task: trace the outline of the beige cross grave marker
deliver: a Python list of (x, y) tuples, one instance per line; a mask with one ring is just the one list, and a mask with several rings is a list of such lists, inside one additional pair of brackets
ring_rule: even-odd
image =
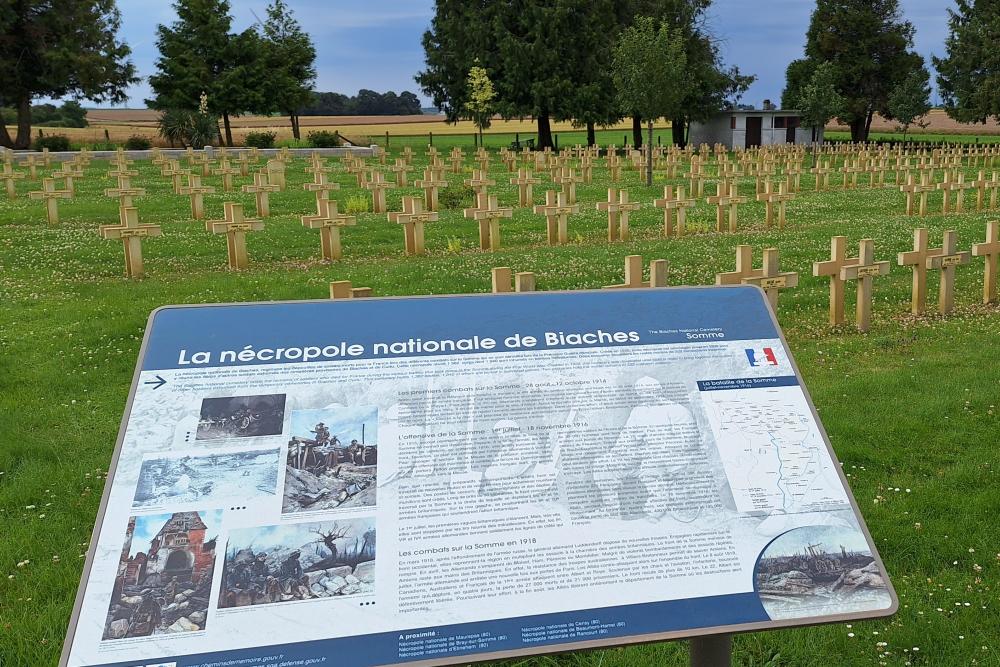
[(372, 297), (373, 288), (363, 287), (354, 288), (351, 281), (336, 281), (330, 283), (330, 298), (334, 300), (361, 298)]
[(187, 169), (182, 168), (179, 160), (171, 159), (164, 166), (161, 170), (161, 176), (170, 178), (172, 182), (172, 187), (175, 194), (181, 194), (180, 190), (183, 186), (183, 182), (182, 178), (191, 172)]
[(404, 226), (405, 255), (421, 255), (425, 253), (424, 232), (424, 224), (438, 221), (439, 213), (432, 211), (424, 211), (422, 201), (417, 197), (403, 197), (402, 203), (403, 207), (403, 212), (393, 212), (388, 214), (389, 221)]
[(221, 158), (219, 167), (213, 170), (213, 174), (222, 177), (223, 187), (224, 192), (229, 192), (233, 191), (233, 177), (239, 175), (239, 169), (231, 166), (230, 165), (228, 160), (224, 158)]
[(25, 159), (25, 160), (19, 163), (19, 167), (27, 167), (29, 178), (33, 180), (37, 179), (37, 171), (39, 164), (35, 154), (29, 154)]
[(736, 268), (734, 272), (716, 274), (716, 285), (748, 284), (757, 285), (763, 289), (773, 310), (777, 312), (778, 298), (781, 290), (798, 286), (798, 274), (793, 272), (780, 272), (779, 251), (775, 248), (764, 249), (763, 269), (753, 269), (753, 254), (752, 247), (747, 245), (739, 245), (736, 252)]
[(472, 178), (464, 181), (465, 185), (473, 189), (477, 197), (487, 192), (487, 188), (495, 185), (496, 181), (489, 178), (486, 172), (479, 170), (475, 170), (473, 173)]
[(277, 193), (280, 189), (278, 185), (268, 183), (268, 173), (262, 170), (254, 173), (254, 183), (243, 185), (242, 188), (243, 193), (255, 194), (255, 201), (256, 213), (258, 218), (266, 218), (270, 217), (269, 203), (269, 197), (270, 193)]
[(851, 260), (851, 264), (840, 268), (840, 277), (842, 281), (851, 280), (857, 280), (856, 327), (862, 333), (869, 331), (871, 322), (873, 281), (875, 277), (889, 275), (891, 263), (887, 261), (876, 262), (874, 258), (874, 241), (870, 239), (865, 239), (859, 242), (859, 256)]
[(796, 197), (788, 192), (787, 184), (783, 182), (778, 184), (778, 191), (774, 193), (772, 181), (768, 180), (765, 184), (764, 192), (757, 195), (757, 200), (765, 202), (766, 216), (765, 220), (767, 229), (773, 226), (775, 209), (777, 207), (778, 219), (778, 228), (783, 229), (786, 222), (786, 215), (787, 203)]
[(1000, 268), (1000, 222), (988, 222), (987, 227), (987, 240), (983, 243), (975, 244), (972, 249), (972, 255), (976, 257), (985, 257), (985, 264), (983, 302), (987, 304), (995, 302), (997, 298), (998, 280), (998, 268)]
[(943, 182), (937, 185), (937, 189), (943, 191), (942, 210), (942, 214), (946, 215), (952, 212), (951, 201), (952, 193), (955, 193), (956, 197), (954, 212), (961, 213), (963, 209), (965, 190), (969, 188), (970, 184), (965, 183), (964, 174), (958, 174), (957, 178), (953, 178), (950, 171), (946, 171)]
[(599, 202), (595, 205), (597, 210), (607, 212), (608, 218), (608, 242), (614, 242), (619, 240), (627, 242), (630, 238), (629, 219), (630, 213), (639, 210), (642, 205), (638, 202), (630, 202), (628, 192), (624, 190), (618, 190), (611, 187), (608, 191), (608, 200), (604, 202)]
[(654, 260), (650, 262), (650, 281), (644, 281), (643, 274), (643, 259), (641, 255), (630, 255), (625, 258), (625, 279), (623, 284), (611, 285), (603, 289), (627, 289), (650, 288), (660, 288), (667, 287), (667, 279), (669, 268), (668, 260)]
[(507, 267), (498, 267), (492, 269), (491, 280), (492, 278), (492, 294), (498, 294), (516, 292), (514, 293), (532, 292), (536, 291), (536, 285), (535, 274), (531, 272), (521, 272), (512, 275), (512, 270)]
[(664, 209), (664, 236), (669, 238), (674, 235), (675, 229), (674, 221), (676, 216), (676, 235), (680, 237), (684, 236), (687, 216), (687, 209), (695, 207), (697, 203), (696, 199), (686, 197), (685, 186), (678, 186), (674, 197), (674, 186), (664, 186), (664, 198), (654, 200), (655, 207)]
[(304, 190), (314, 192), (317, 201), (329, 198), (329, 192), (341, 189), (340, 183), (329, 181), (328, 176), (326, 171), (313, 171), (314, 180), (310, 183), (306, 183), (302, 186)]
[(269, 183), (278, 186), (281, 192), (285, 191), (287, 186), (286, 175), (286, 162), (280, 159), (276, 158), (266, 162), (265, 167), (267, 174)]
[(728, 195), (727, 191), (727, 183), (721, 180), (717, 184), (717, 194), (707, 198), (706, 203), (717, 206), (717, 232), (725, 232), (726, 211), (728, 210), (729, 228), (729, 233), (736, 233), (738, 222), (738, 206), (747, 202), (749, 198), (739, 196), (737, 183), (728, 184)]
[(954, 307), (954, 291), (956, 266), (965, 265), (971, 262), (971, 252), (957, 250), (958, 237), (956, 231), (948, 230), (944, 232), (943, 244), (939, 254), (928, 257), (927, 262), (927, 270), (939, 270), (941, 274), (939, 293), (939, 313), (943, 315), (948, 314)]
[(570, 206), (576, 204), (576, 185), (583, 182), (582, 176), (577, 176), (574, 169), (566, 167), (557, 172), (559, 173), (553, 176), (552, 180), (553, 184), (561, 185), (562, 193), (565, 195), (566, 201)]
[(424, 193), (424, 206), (429, 211), (437, 211), (439, 207), (439, 189), (448, 186), (448, 181), (438, 176), (436, 172), (429, 168), (424, 171), (423, 179), (414, 181), (414, 186), (423, 189)]
[(830, 281), (830, 305), (829, 322), (831, 326), (837, 326), (845, 323), (845, 279), (841, 277), (843, 268), (857, 265), (859, 258), (847, 258), (847, 236), (836, 236), (831, 239), (831, 260), (813, 262), (813, 277), (828, 277)]
[(122, 240), (124, 249), (126, 276), (130, 278), (140, 278), (144, 276), (144, 267), (142, 255), (142, 239), (161, 235), (161, 229), (159, 225), (147, 224), (140, 224), (137, 209), (130, 206), (121, 208), (119, 225), (100, 225), (99, 230), (100, 236), (106, 240)]
[(264, 230), (264, 223), (259, 220), (245, 218), (242, 204), (231, 202), (225, 202), (224, 207), (225, 215), (224, 220), (206, 221), (206, 229), (214, 234), (225, 234), (227, 239), (228, 266), (232, 270), (241, 270), (247, 268), (249, 264), (246, 246), (246, 233)]
[(387, 211), (385, 193), (387, 189), (396, 188), (395, 184), (389, 182), (385, 180), (384, 175), (381, 171), (373, 171), (371, 178), (366, 180), (363, 187), (372, 193), (373, 209), (373, 213), (384, 213)]
[(912, 280), (911, 313), (915, 315), (921, 315), (926, 310), (927, 288), (927, 268), (928, 260), (932, 257), (943, 254), (943, 249), (930, 249), (928, 245), (929, 231), (925, 228), (914, 229), (914, 247), (912, 251), (899, 253), (897, 260), (899, 266), (912, 266), (913, 276)]
[(52, 173), (52, 177), (56, 179), (63, 179), (65, 186), (65, 190), (69, 192), (71, 196), (75, 196), (75, 178), (80, 178), (84, 175), (82, 169), (77, 168), (75, 165), (67, 161), (62, 164), (60, 169)]
[(546, 191), (546, 203), (542, 205), (536, 205), (533, 210), (535, 214), (546, 216), (547, 232), (547, 240), (549, 245), (562, 245), (568, 243), (568, 215), (579, 213), (579, 205), (568, 203), (564, 192)]
[(513, 209), (499, 207), (496, 195), (489, 195), (484, 191), (477, 195), (477, 207), (465, 209), (464, 214), (466, 218), (478, 221), (479, 227), (480, 249), (494, 251), (499, 250), (501, 241), (500, 232), (500, 221), (506, 218), (511, 218), (513, 214)]
[(510, 179), (510, 185), (518, 185), (519, 199), (519, 207), (530, 207), (533, 203), (533, 186), (541, 183), (541, 178), (533, 177), (531, 170), (526, 168), (519, 169), (517, 177)]
[(128, 176), (119, 176), (118, 179), (118, 188), (106, 189), (104, 193), (106, 197), (118, 199), (120, 208), (125, 209), (134, 207), (133, 198), (143, 197), (147, 194), (145, 188), (132, 187)]
[(318, 215), (308, 216), (301, 216), (302, 225), (310, 229), (321, 229), (321, 246), (323, 259), (327, 261), (339, 260), (342, 256), (342, 248), (340, 234), (340, 227), (357, 225), (356, 217), (338, 212), (338, 206), (336, 200), (323, 199), (316, 201), (319, 208)]
[(5, 163), (1, 172), (0, 170), (0, 180), (4, 180), (6, 195), (11, 199), (17, 198), (16, 187), (16, 181), (25, 179), (25, 173), (15, 171), (10, 163)]
[(190, 196), (192, 217), (197, 220), (205, 219), (204, 200), (204, 195), (208, 194), (212, 194), (216, 191), (214, 187), (201, 185), (201, 175), (194, 173), (189, 173), (187, 176), (188, 185), (180, 188), (178, 194)]
[(68, 199), (72, 197), (72, 193), (68, 190), (57, 190), (55, 186), (55, 179), (51, 178), (46, 178), (42, 180), (42, 191), (37, 191), (29, 192), (29, 198), (37, 200), (44, 200), (46, 205), (46, 211), (48, 223), (54, 225), (59, 223), (58, 203), (57, 199)]
[(396, 175), (396, 185), (401, 188), (407, 186), (407, 182), (408, 174), (412, 169), (404, 159), (396, 159), (394, 165), (389, 169)]

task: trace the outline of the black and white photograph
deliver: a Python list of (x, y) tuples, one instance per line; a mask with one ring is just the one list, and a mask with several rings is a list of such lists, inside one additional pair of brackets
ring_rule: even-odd
[(249, 528), (231, 531), (227, 545), (218, 608), (229, 608), (327, 598), (344, 597), (373, 594), (375, 582), (376, 534), (374, 517)]
[(186, 633), (205, 630), (215, 564), (217, 538), (221, 524), (222, 510), (183, 512), (131, 517), (128, 522), (103, 635), (104, 641)]
[(197, 427), (196, 440), (228, 439), (280, 435), (283, 431), (286, 396), (282, 394), (214, 398), (207, 398), (202, 401), (199, 422)]
[(756, 587), (764, 608), (772, 619), (796, 618), (877, 608), (888, 605), (890, 598), (884, 576), (860, 530), (852, 527), (830, 525), (796, 528), (781, 535), (770, 543), (759, 558), (755, 574)]
[(293, 411), (290, 420), (291, 437), (288, 444), (283, 500), (283, 513), (293, 513), (370, 507), (376, 505), (378, 408), (370, 406), (357, 406)]
[(145, 459), (142, 464), (133, 504), (134, 508), (148, 508), (187, 503), (223, 503), (234, 500), (247, 500), (262, 496), (273, 496), (277, 493), (278, 473), (280, 465), (280, 449), (267, 449), (216, 451), (211, 453), (189, 454), (178, 456), (158, 456)]

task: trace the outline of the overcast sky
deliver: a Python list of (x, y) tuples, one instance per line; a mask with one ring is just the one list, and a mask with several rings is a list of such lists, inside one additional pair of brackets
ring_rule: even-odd
[[(415, 92), (428, 102), (412, 79), (424, 64), (421, 38), (433, 14), (433, 0), (287, 0), (304, 27), (312, 36), (318, 49), (318, 90), (354, 94), (361, 88)], [(801, 55), (813, 2), (806, 0), (715, 0), (710, 24), (721, 41), (726, 62), (739, 65), (745, 73), (755, 74), (759, 79), (742, 101), (759, 105), (764, 98), (779, 101), (787, 63)], [(154, 72), (156, 25), (174, 20), (173, 10), (167, 2), (144, 0), (117, 0), (123, 17), (123, 36), (133, 48), (133, 60), (143, 78)], [(906, 17), (916, 25), (916, 48), (923, 56), (941, 55), (947, 30), (947, 8), (953, 6), (952, 0), (900, 0)], [(257, 16), (263, 17), (268, 0), (231, 0), (237, 31), (250, 26)], [(142, 106), (150, 91), (144, 82), (132, 89), (129, 106)]]

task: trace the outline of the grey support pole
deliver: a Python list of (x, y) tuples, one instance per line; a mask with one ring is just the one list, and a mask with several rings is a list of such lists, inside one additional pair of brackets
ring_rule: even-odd
[(706, 637), (690, 639), (690, 667), (731, 667), (732, 651), (732, 635), (722, 634)]

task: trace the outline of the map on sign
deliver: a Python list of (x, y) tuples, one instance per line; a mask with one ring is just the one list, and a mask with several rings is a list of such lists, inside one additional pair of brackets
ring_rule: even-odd
[(306, 665), (332, 660), (348, 667), (458, 663), (592, 647), (884, 616), (896, 611), (895, 594), (760, 289), (736, 287), (256, 304), (163, 308), (151, 317), (63, 656), (68, 667), (206, 667), (223, 664)]

